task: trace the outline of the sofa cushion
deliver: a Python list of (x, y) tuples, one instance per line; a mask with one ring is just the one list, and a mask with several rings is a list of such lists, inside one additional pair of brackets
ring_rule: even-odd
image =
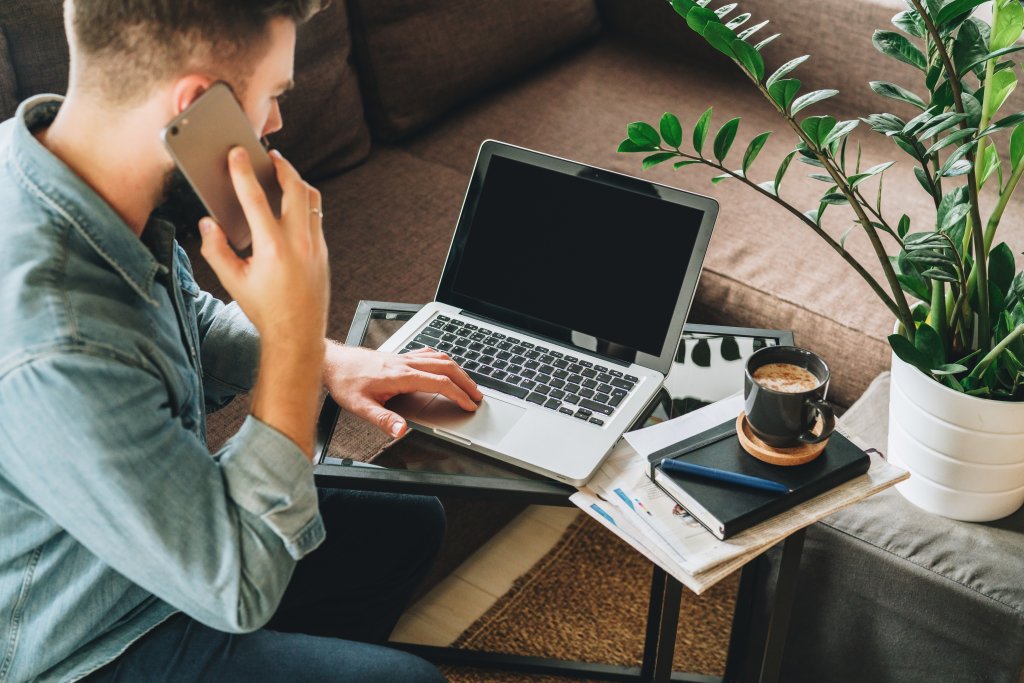
[(370, 138), (363, 114), (363, 105), (355, 72), (350, 63), (351, 41), (344, 1), (336, 0), (299, 29), (295, 60), (295, 89), (284, 98), (281, 105), (284, 128), (272, 137), (272, 143), (288, 158), (294, 161), (300, 171), (308, 180), (315, 181), (336, 174), (361, 162), (369, 152)]
[(61, 0), (32, 0), (21, 2), (0, 2), (0, 31), (7, 44), (6, 54), (9, 59), (10, 73), (4, 76), (4, 67), (0, 65), (0, 121), (12, 117), (18, 103), (32, 95), (43, 93), (65, 93), (68, 80), (68, 49), (63, 26), (63, 13)]
[(466, 0), (350, 0), (357, 61), (374, 135), (390, 141), (414, 131), (467, 98), (549, 59), (551, 55), (595, 35), (600, 28), (594, 0), (523, 0), (513, 3)]

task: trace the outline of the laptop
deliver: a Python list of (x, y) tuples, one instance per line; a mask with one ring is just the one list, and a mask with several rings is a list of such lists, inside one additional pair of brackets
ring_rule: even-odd
[(419, 393), (398, 396), (387, 403), (416, 429), (534, 472), (575, 485), (583, 485), (599, 467), (615, 443), (654, 400), (672, 364), (697, 283), (719, 206), (710, 198), (488, 139), (481, 145), (434, 301), (426, 305), (379, 348), (399, 354), (428, 346), (447, 353), (476, 381), (485, 397), (476, 412), (466, 412), (442, 395)]

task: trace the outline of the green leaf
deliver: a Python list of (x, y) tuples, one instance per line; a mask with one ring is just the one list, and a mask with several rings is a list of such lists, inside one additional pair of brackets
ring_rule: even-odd
[(915, 335), (914, 347), (927, 359), (929, 369), (939, 367), (945, 364), (945, 348), (942, 340), (934, 328), (928, 325), (921, 325), (918, 329)]
[(778, 196), (780, 186), (783, 178), (792, 160), (796, 153), (795, 149), (787, 155), (780, 164), (774, 180), (774, 193)]
[(848, 177), (848, 181), (852, 187), (856, 187), (865, 180), (875, 175), (883, 172), (896, 163), (895, 161), (890, 161), (872, 167), (862, 172)]
[[(981, 159), (977, 161), (977, 168), (979, 169), (978, 178), (978, 184), (980, 190), (995, 171), (1000, 169), (1001, 164), (997, 150), (994, 145), (989, 145), (984, 148)], [(1000, 179), (1000, 186), (1003, 184)]]
[(1005, 5), (1001, 5), (998, 14), (996, 23), (990, 39), (989, 47), (994, 50), (1013, 45), (1021, 35), (1024, 30), (1024, 9), (1019, 2), (1010, 2)]
[(759, 30), (768, 24), (770, 20), (765, 20), (757, 24), (749, 27), (736, 35), (740, 40), (746, 40)]
[(782, 34), (776, 33), (764, 39), (758, 43), (754, 46), (755, 50), (760, 51), (764, 47), (776, 39)]
[[(734, 176), (730, 174), (721, 174), (716, 176), (711, 179), (712, 184), (717, 184), (725, 180), (734, 179)], [(734, 172), (739, 175), (742, 175), (741, 169)]]
[(734, 39), (730, 46), (732, 53), (748, 72), (759, 82), (763, 79), (765, 71), (765, 65), (762, 55), (755, 49), (747, 43), (742, 40)]
[(972, 165), (969, 161), (962, 159), (957, 161), (948, 167), (944, 167), (940, 174), (943, 177), (954, 177), (962, 175), (965, 175), (971, 171)]
[(919, 299), (923, 301), (930, 301), (931, 294), (930, 289), (925, 280), (918, 275), (912, 275), (898, 274), (897, 279), (903, 290)]
[(956, 364), (944, 364), (931, 370), (931, 374), (938, 376), (960, 374), (968, 371), (968, 368), (962, 365)]
[(968, 21), (961, 27), (953, 44), (951, 55), (955, 68), (962, 74), (966, 74), (972, 67), (965, 69), (964, 65), (977, 64), (989, 51), (987, 41), (980, 28), (974, 21)]
[(926, 103), (917, 95), (895, 84), (883, 81), (871, 81), (869, 84), (870, 88), (877, 94), (892, 99), (908, 103), (923, 110), (927, 108)]
[(821, 199), (821, 204), (834, 205), (845, 205), (849, 203), (847, 197), (841, 193), (835, 192), (837, 193), (831, 193), (824, 195)]
[(704, 35), (706, 27), (710, 22), (720, 23), (719, 17), (712, 11), (700, 6), (695, 6), (688, 11), (685, 17), (686, 21), (690, 28), (702, 36)]
[(1015, 170), (1024, 158), (1024, 123), (1017, 125), (1012, 132), (1010, 142), (1010, 155), (1011, 167)]
[(803, 56), (792, 59), (788, 61), (778, 68), (767, 80), (765, 85), (770, 88), (772, 84), (773, 84), (791, 72), (810, 57), (808, 55), (803, 55)]
[[(991, 78), (987, 80), (985, 85), (986, 90), (990, 91), (989, 98), (988, 108), (984, 115), (990, 118), (997, 112), (1017, 85), (1017, 78), (1012, 69), (1006, 69), (993, 74)], [(1014, 5), (1019, 8), (1021, 5)]]
[(948, 215), (955, 207), (963, 205), (969, 206), (968, 190), (966, 186), (961, 186), (944, 195), (941, 199), (936, 211), (936, 226), (953, 225), (948, 219)]
[(679, 148), (682, 143), (682, 128), (678, 117), (674, 114), (665, 112), (660, 121), (660, 130), (661, 136), (670, 147)]
[(654, 145), (640, 145), (627, 138), (621, 142), (617, 150), (620, 153), (635, 153), (655, 151), (658, 147)]
[(674, 152), (660, 152), (644, 158), (642, 164), (642, 168), (646, 170), (654, 166), (670, 159), (679, 156)]
[(925, 23), (917, 11), (911, 9), (899, 13), (892, 18), (892, 23), (899, 28), (914, 37), (921, 38), (925, 36), (927, 31)]
[(820, 149), (821, 143), (837, 124), (836, 118), (829, 116), (810, 116), (801, 121), (801, 127), (815, 145)]
[(738, 117), (726, 122), (719, 131), (714, 141), (713, 146), (714, 155), (720, 163), (724, 161), (735, 138), (740, 120)]
[(678, 14), (685, 19), (687, 13), (698, 5), (692, 0), (670, 0), (670, 3)]
[(859, 125), (859, 120), (846, 120), (837, 124), (821, 142), (821, 147), (823, 148), (828, 146), (847, 135)]
[(968, 118), (968, 114), (960, 114), (953, 112), (945, 112), (934, 117), (927, 122), (915, 135), (921, 140), (935, 136), (957, 125)]
[(989, 281), (997, 286), (1002, 293), (1008, 293), (1015, 274), (1015, 261), (1013, 253), (1005, 243), (1001, 243), (989, 252), (988, 269)]
[(903, 214), (898, 224), (897, 228), (897, 232), (901, 240), (906, 236), (909, 231), (910, 225), (910, 220), (909, 215)]
[(702, 34), (706, 42), (719, 51), (733, 59), (733, 51), (731, 45), (736, 38), (734, 33), (722, 24), (716, 21), (707, 23)]
[(933, 193), (932, 187), (929, 183), (926, 175), (922, 168), (915, 166), (913, 170), (915, 177), (923, 189), (930, 195)]
[(810, 92), (795, 99), (792, 104), (790, 113), (794, 116), (803, 109), (809, 106), (825, 99), (830, 98), (838, 94), (838, 90), (830, 89), (823, 89)]
[(729, 3), (718, 8), (714, 10), (716, 15), (719, 19), (723, 19), (737, 7), (739, 3)]
[(752, 16), (752, 13), (743, 13), (738, 15), (731, 20), (726, 24), (727, 28), (734, 30), (746, 23)]
[(1016, 45), (992, 51), (964, 66), (957, 64), (958, 76), (962, 77), (975, 67), (989, 60), (1024, 49), (1024, 45)]
[(644, 122), (634, 122), (627, 125), (627, 134), (629, 139), (635, 144), (640, 147), (657, 147), (661, 143), (661, 138), (658, 132), (651, 125)]
[(925, 151), (925, 156), (929, 156), (948, 146), (959, 142), (977, 133), (977, 129), (973, 128), (966, 128), (954, 132), (934, 144)]
[(876, 30), (872, 37), (872, 42), (879, 51), (886, 55), (924, 71), (927, 63), (925, 56), (904, 35), (891, 31)]
[(952, 20), (965, 13), (971, 11), (978, 6), (985, 3), (988, 0), (946, 0), (935, 15), (934, 20), (936, 25), (940, 27)]
[(907, 339), (903, 336), (898, 334), (893, 334), (888, 336), (888, 340), (896, 356), (905, 362), (927, 373), (931, 370), (930, 364), (926, 355), (922, 353)]
[(839, 244), (840, 248), (845, 249), (845, 243), (849, 235), (853, 229), (857, 224), (848, 228), (841, 234), (839, 240)]
[(742, 168), (744, 175), (746, 173), (760, 152), (771, 133), (765, 132), (755, 137), (749, 144), (743, 157)]
[(800, 79), (782, 79), (775, 82), (768, 88), (769, 94), (784, 112), (788, 113), (792, 102), (801, 85)]
[(710, 106), (702, 115), (695, 126), (693, 133), (693, 146), (697, 153), (701, 154), (708, 132), (712, 116), (712, 109)]
[(683, 161), (677, 162), (673, 165), (674, 169), (678, 170), (679, 169), (690, 165), (702, 163), (695, 160), (685, 160)]
[(954, 205), (945, 215), (939, 214), (938, 218), (940, 219), (939, 228), (942, 231), (947, 231), (953, 228), (962, 221), (965, 220), (970, 211), (971, 207), (969, 203), (963, 203)]
[(989, 135), (994, 132), (1009, 127), (1024, 123), (1024, 112), (1019, 112), (999, 120), (988, 127), (981, 133), (979, 137)]

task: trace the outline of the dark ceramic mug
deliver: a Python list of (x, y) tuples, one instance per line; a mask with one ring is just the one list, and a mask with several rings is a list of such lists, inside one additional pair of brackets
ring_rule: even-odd
[[(811, 351), (791, 346), (764, 347), (750, 356), (746, 364), (744, 376), (744, 408), (748, 422), (756, 435), (771, 447), (790, 447), (821, 442), (829, 437), (835, 428), (835, 420), (832, 408), (825, 400), (830, 378), (830, 371), (825, 361)], [(793, 365), (808, 371), (818, 381), (813, 388), (791, 391), (780, 391), (760, 384), (752, 377), (758, 369), (773, 363)], [(820, 416), (822, 423), (821, 433), (817, 435), (811, 432)]]

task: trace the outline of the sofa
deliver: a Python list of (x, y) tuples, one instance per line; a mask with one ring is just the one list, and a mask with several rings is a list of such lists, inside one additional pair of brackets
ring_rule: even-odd
[[(697, 165), (674, 171), (669, 163), (641, 172), (639, 157), (615, 153), (631, 120), (657, 121), (665, 110), (678, 114), (686, 131), (708, 106), (714, 105), (712, 131), (734, 115), (743, 117), (733, 153), (737, 160), (750, 139), (762, 131), (774, 131), (750, 173), (758, 181), (774, 178), (777, 162), (793, 147), (795, 137), (731, 62), (690, 32), (665, 0), (519, 0), (511, 4), (458, 0), (337, 0), (299, 31), (295, 88), (282, 105), (285, 128), (271, 140), (322, 193), (332, 272), (329, 334), (343, 340), (359, 299), (425, 303), (434, 292), (479, 144), (488, 137), (714, 196), (722, 207), (689, 319), (693, 322), (792, 329), (798, 343), (823, 355), (832, 365), (831, 400), (848, 407), (890, 363), (886, 337), (894, 323), (888, 311), (845, 263), (790, 214), (736, 182), (708, 183), (711, 173)], [(769, 69), (799, 54), (813, 55), (797, 72), (806, 88), (837, 87), (840, 95), (807, 111), (851, 118), (882, 110), (912, 116), (910, 108), (874, 95), (865, 84), (877, 78), (916, 85), (913, 69), (878, 55), (869, 36), (905, 6), (901, 0), (788, 0), (748, 0), (738, 9), (773, 22), (761, 32), (784, 34), (763, 50)], [(38, 92), (64, 92), (67, 78), (67, 55), (59, 0), (27, 0), (0, 4), (0, 119), (10, 116), (21, 99)], [(907, 213), (921, 229), (930, 229), (931, 203), (917, 185), (907, 159), (884, 138), (861, 126), (852, 136), (862, 149), (862, 167), (898, 159), (886, 176), (885, 214)], [(516, 507), (448, 501), (452, 550), (437, 571), (442, 575), (517, 511)], [(794, 162), (781, 194), (803, 209), (816, 208), (824, 185), (805, 176), (815, 170)], [(226, 296), (198, 252), (198, 240), (189, 220), (182, 219), (179, 236), (205, 289)], [(210, 419), (211, 447), (231, 434), (246, 411), (243, 399)], [(1013, 203), (999, 235), (1018, 250), (1024, 242), (1024, 226)], [(864, 236), (854, 230), (845, 246), (877, 276), (880, 272)], [(825, 227), (837, 236), (851, 225), (841, 206), (825, 215)], [(354, 437), (350, 455), (366, 459), (376, 448)]]

